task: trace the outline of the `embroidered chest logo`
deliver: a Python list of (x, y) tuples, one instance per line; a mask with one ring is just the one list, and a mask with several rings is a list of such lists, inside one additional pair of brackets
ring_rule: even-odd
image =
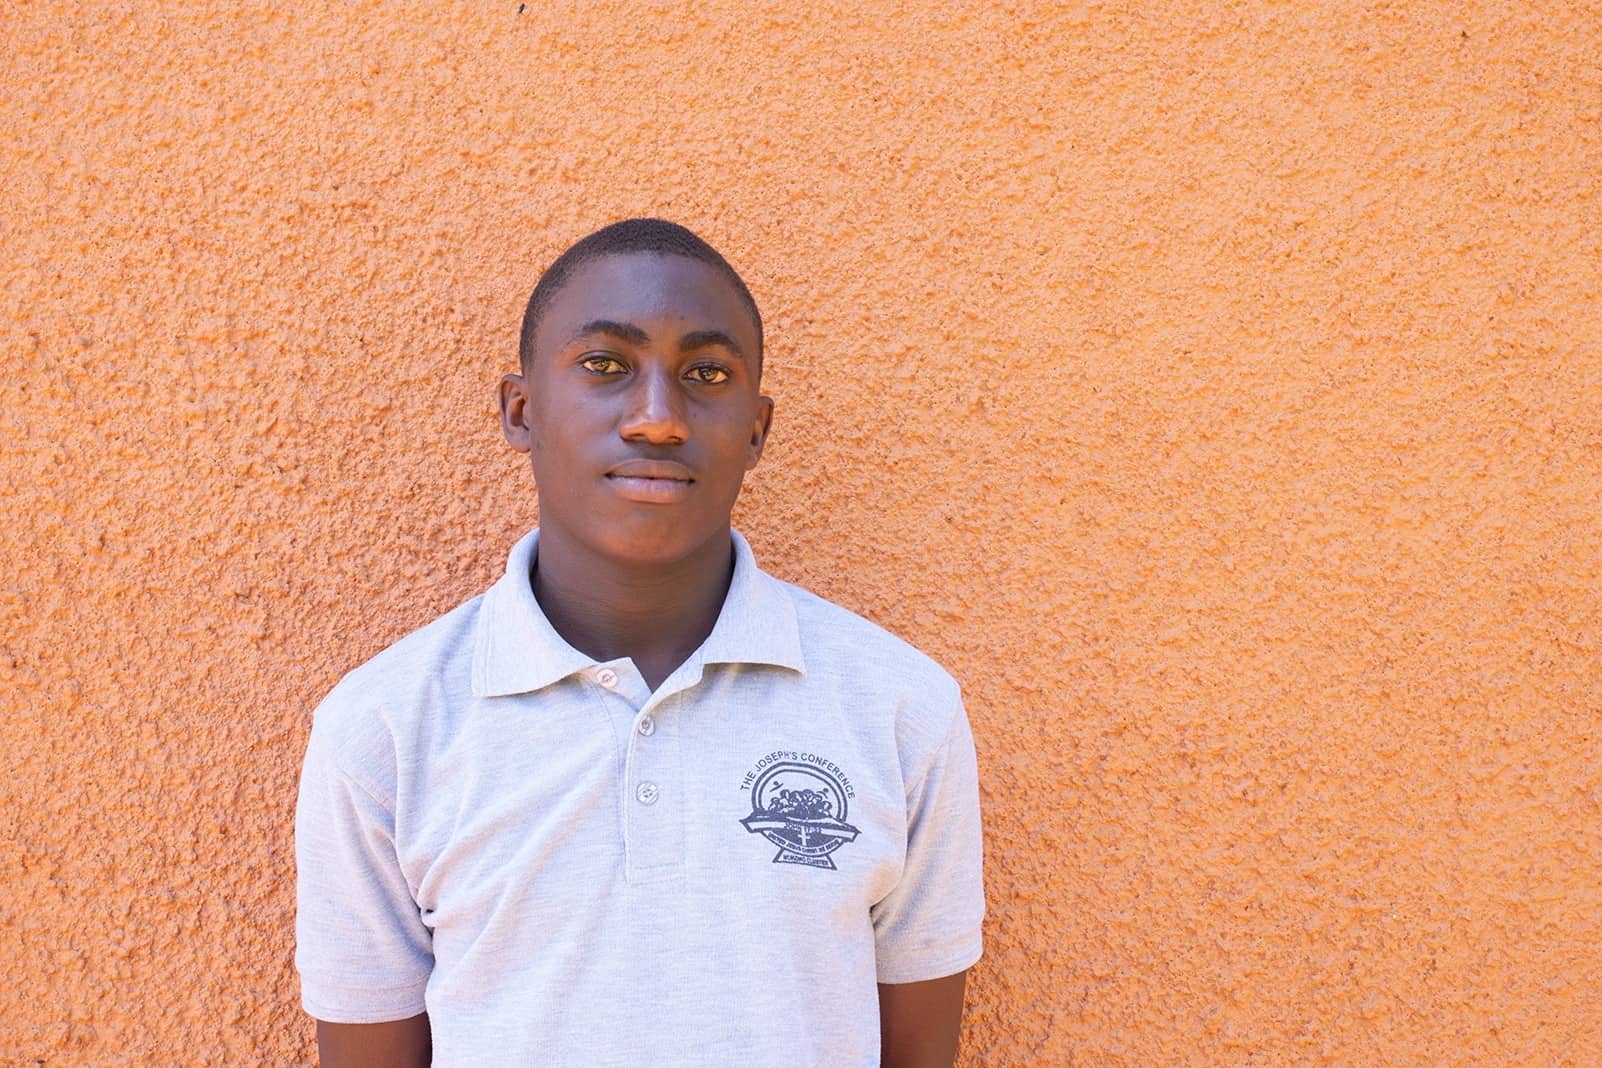
[(790, 863), (837, 870), (829, 855), (858, 836), (859, 830), (846, 821), (854, 791), (849, 780), (833, 762), (809, 753), (777, 751), (762, 758), (744, 778), (740, 789), (750, 791), (752, 813), (739, 821), (750, 833), (760, 834), (780, 848), (772, 863)]

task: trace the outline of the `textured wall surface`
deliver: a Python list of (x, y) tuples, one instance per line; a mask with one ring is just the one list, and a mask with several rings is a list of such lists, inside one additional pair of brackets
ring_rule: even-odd
[(1602, 496), (1602, 11), (1596, 4), (1268, 3), (894, 5), (827, 0), (813, 4), (359, 3), (320, 13), (261, 3), (8, 4), (0, 68), (0, 475), (0, 668), (6, 772), (0, 779), (0, 1063), (308, 1063), (314, 1056), (292, 966), (294, 788), (313, 705), (346, 669), (492, 581), (511, 541), (536, 519), (525, 467), (500, 441), (491, 400), (537, 270), (577, 235), (625, 214), (665, 214), (699, 228), (745, 272), (768, 315), (776, 433), (736, 517), (768, 568), (870, 616), (941, 658), (965, 684), (979, 747), (987, 810), (988, 952), (971, 979), (965, 1065), (1597, 1064), (1602, 1043), (1602, 629), (1598, 503)]

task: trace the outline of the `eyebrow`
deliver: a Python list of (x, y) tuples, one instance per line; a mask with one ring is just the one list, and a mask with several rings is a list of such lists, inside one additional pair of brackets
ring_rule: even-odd
[(713, 329), (689, 332), (680, 339), (679, 346), (681, 352), (686, 352), (701, 348), (720, 346), (727, 349), (740, 359), (745, 360), (745, 353), (732, 337), (723, 331)]
[(632, 324), (603, 319), (587, 322), (576, 331), (575, 338), (593, 334), (605, 334), (614, 336), (633, 344), (647, 344), (650, 339), (648, 334), (640, 328)]
[[(641, 345), (648, 344), (651, 338), (644, 330), (634, 324), (602, 319), (590, 321), (581, 326), (575, 335), (575, 339), (594, 334), (610, 335), (632, 344)], [(713, 329), (693, 331), (682, 336), (678, 342), (681, 353), (712, 346), (724, 347), (741, 359), (745, 360), (745, 353), (736, 341), (724, 331)]]

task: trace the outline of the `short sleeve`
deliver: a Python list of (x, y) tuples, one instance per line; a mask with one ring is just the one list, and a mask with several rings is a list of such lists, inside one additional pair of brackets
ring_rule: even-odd
[(982, 849), (976, 757), (968, 719), (959, 704), (945, 738), (924, 775), (909, 791), (907, 845), (902, 875), (893, 890), (872, 908), (878, 983), (909, 983), (938, 978), (966, 970), (980, 957), (984, 903), (982, 881)]
[(374, 1023), (408, 1018), (424, 1011), (424, 993), (432, 968), (431, 936), (402, 870), (396, 848), (393, 798), (385, 797), (381, 787), (342, 766), (341, 757), (361, 756), (362, 746), (339, 747), (319, 708), (303, 768), (296, 815), (297, 896), (296, 964), (300, 973), (303, 1006), (314, 1018), (335, 1023)]

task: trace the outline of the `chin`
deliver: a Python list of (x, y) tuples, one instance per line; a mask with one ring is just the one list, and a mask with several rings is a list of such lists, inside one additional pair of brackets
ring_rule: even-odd
[(621, 522), (610, 525), (592, 541), (603, 554), (626, 565), (668, 565), (687, 558), (704, 547), (710, 539), (722, 536), (727, 524), (726, 518), (722, 523), (688, 522), (682, 517), (666, 514), (659, 516), (631, 517)]

